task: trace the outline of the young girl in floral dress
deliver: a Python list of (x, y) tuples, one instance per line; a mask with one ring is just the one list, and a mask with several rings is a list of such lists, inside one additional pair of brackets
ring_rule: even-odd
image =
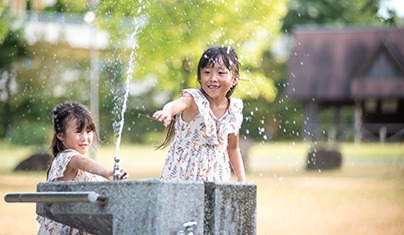
[(169, 126), (165, 141), (157, 148), (163, 148), (170, 145), (160, 178), (162, 180), (176, 180), (222, 182), (231, 181), (231, 166), (238, 182), (246, 182), (245, 172), (239, 148), (239, 132), (243, 119), (242, 111), (243, 105), (241, 99), (230, 98), (239, 80), (239, 64), (238, 57), (234, 49), (230, 47), (211, 47), (204, 52), (199, 61), (197, 78), (201, 89), (187, 89), (183, 90), (181, 97), (164, 105), (163, 109), (154, 113), (153, 117), (163, 122), (165, 126)]
[[(84, 157), (92, 145), (94, 137), (99, 140), (95, 127), (95, 123), (91, 114), (85, 106), (76, 102), (65, 102), (56, 106), (53, 110), (53, 117), (54, 135), (52, 141), (51, 150), (54, 157), (49, 167), (47, 174), (47, 182), (66, 181), (102, 181), (105, 179), (113, 180), (113, 169), (109, 169), (101, 165), (92, 159)], [(38, 216), (37, 220), (40, 224), (40, 228), (38, 234), (67, 235), (84, 234), (88, 234), (75, 228), (59, 223), (44, 217)], [(127, 173), (121, 170), (122, 178), (127, 178)]]

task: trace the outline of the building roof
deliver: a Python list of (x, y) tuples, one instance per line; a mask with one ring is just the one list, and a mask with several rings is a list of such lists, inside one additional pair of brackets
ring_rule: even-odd
[(376, 97), (393, 97), (404, 98), (404, 28), (353, 28), (337, 29), (317, 28), (313, 29), (299, 28), (294, 32), (294, 46), (291, 57), (287, 93), (289, 97), (304, 100), (310, 100), (314, 99), (320, 102), (331, 103), (350, 103), (359, 98)]

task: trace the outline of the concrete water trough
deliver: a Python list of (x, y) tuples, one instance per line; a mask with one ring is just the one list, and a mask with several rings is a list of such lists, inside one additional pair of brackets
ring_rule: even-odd
[(229, 234), (256, 234), (256, 185), (251, 183), (231, 183), (173, 182), (154, 180), (148, 180), (128, 181), (82, 182), (70, 182), (38, 183), (36, 193), (10, 193), (5, 195), (5, 201), (10, 202), (36, 202), (36, 214), (94, 234), (114, 234), (118, 235), (137, 234)]

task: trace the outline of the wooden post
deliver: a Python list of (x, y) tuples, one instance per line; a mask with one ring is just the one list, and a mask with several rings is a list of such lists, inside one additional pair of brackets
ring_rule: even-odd
[(312, 100), (310, 101), (305, 103), (305, 112), (303, 130), (304, 136), (303, 134), (304, 140), (310, 141), (317, 140), (318, 117), (318, 104), (316, 101)]
[(355, 143), (360, 143), (362, 140), (362, 115), (363, 111), (362, 108), (361, 103), (358, 99), (355, 103), (354, 127), (355, 137), (354, 136)]

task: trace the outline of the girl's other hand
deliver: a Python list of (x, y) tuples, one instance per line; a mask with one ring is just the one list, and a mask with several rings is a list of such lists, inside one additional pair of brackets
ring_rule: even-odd
[[(128, 174), (124, 169), (120, 169), (120, 176), (119, 180), (125, 180), (127, 179), (129, 175)], [(114, 181), (114, 175), (112, 170), (111, 173), (108, 177), (108, 180), (113, 181)]]
[(120, 172), (121, 173), (120, 176), (120, 180), (124, 180), (128, 179), (128, 175), (129, 176), (127, 172), (125, 170), (121, 169)]

